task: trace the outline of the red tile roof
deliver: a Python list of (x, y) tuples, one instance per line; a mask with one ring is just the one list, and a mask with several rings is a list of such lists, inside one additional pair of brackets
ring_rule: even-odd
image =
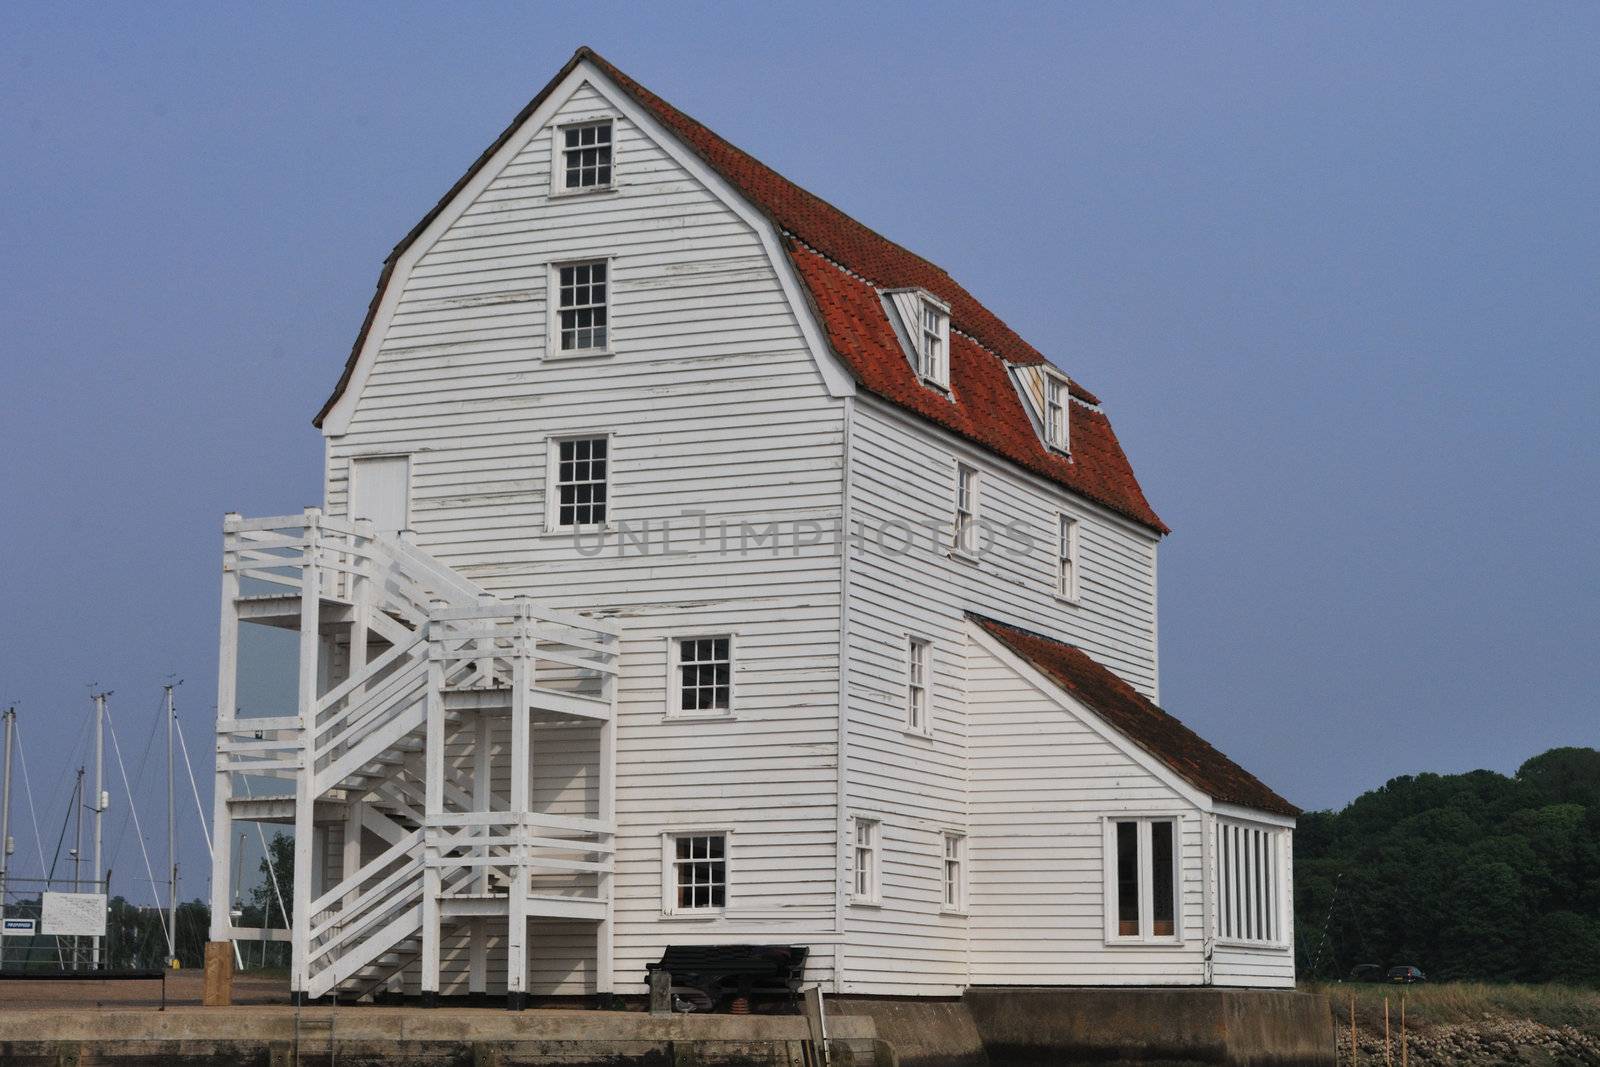
[(1181, 778), (1217, 801), (1286, 816), (1297, 816), (1302, 812), (1201, 737), (1077, 647), (979, 615), (970, 615), (982, 628), (1095, 713), (1103, 721), (1162, 762)]
[[(769, 168), (649, 91), (587, 47), (581, 48), (386, 259), (378, 287), (339, 383), (313, 422), (319, 426), (347, 386), (397, 259), (580, 61), (592, 62), (786, 234), (796, 267), (817, 308), (830, 343), (863, 387), (1162, 534), (1169, 531), (1146, 501), (1105, 414), (1084, 406), (1098, 404), (1098, 398), (1074, 381), (1070, 392), (1080, 401), (1071, 414), (1070, 459), (1052, 453), (1040, 442), (1004, 364), (1040, 364), (1048, 361), (939, 267), (894, 243)], [(922, 287), (945, 301), (951, 308), (951, 398), (934, 393), (916, 380), (875, 290)]]

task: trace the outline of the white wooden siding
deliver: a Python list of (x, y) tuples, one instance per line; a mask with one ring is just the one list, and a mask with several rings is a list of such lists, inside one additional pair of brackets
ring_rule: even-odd
[[(720, 556), (715, 541), (681, 555), (581, 555), (570, 537), (543, 532), (547, 438), (554, 433), (610, 432), (610, 519), (684, 534), (698, 522), (680, 513), (693, 508), (736, 522), (840, 521), (843, 402), (830, 398), (758, 234), (587, 83), (557, 110), (555, 121), (609, 113), (615, 121), (617, 191), (550, 198), (548, 127), (532, 139), (392, 287), (399, 299), (344, 434), (329, 439), (326, 492), (329, 513), (345, 514), (350, 458), (381, 453), (411, 456), (410, 524), (421, 547), (498, 594), (524, 593), (561, 608), (615, 612), (625, 629), (619, 689), (615, 977), (618, 992), (643, 991), (644, 965), (672, 941), (792, 940), (814, 945), (809, 977), (831, 979), (837, 764), (839, 560), (827, 546)], [(665, 919), (660, 913), (659, 833), (667, 828), (713, 823), (735, 827), (739, 851), (729, 912), (719, 921)], [(727, 723), (664, 722), (666, 636), (682, 627), (738, 634), (739, 713)], [(546, 358), (547, 265), (555, 260), (610, 256), (610, 357)], [(531, 992), (571, 992), (592, 979), (593, 925), (536, 922), (530, 932)]]

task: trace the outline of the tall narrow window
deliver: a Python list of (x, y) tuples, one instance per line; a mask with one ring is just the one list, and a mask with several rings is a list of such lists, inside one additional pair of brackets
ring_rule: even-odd
[(963, 463), (957, 463), (957, 488), (956, 509), (952, 545), (957, 552), (972, 554), (976, 552), (979, 482), (979, 475), (975, 468)]
[(670, 910), (678, 912), (712, 911), (725, 908), (728, 888), (726, 837), (722, 834), (691, 834), (671, 837), (670, 882), (672, 889)]
[(1064, 381), (1048, 373), (1045, 377), (1045, 412), (1044, 425), (1046, 441), (1053, 448), (1063, 451), (1068, 449), (1067, 429), (1066, 388)]
[(1281, 873), (1287, 846), (1287, 835), (1282, 829), (1221, 820), (1217, 820), (1217, 866), (1218, 902), (1216, 924), (1218, 936), (1224, 940), (1275, 944), (1283, 942)]
[(1061, 598), (1076, 602), (1079, 596), (1078, 567), (1078, 525), (1076, 520), (1066, 515), (1058, 515), (1058, 558), (1057, 593)]
[(605, 352), (608, 342), (608, 263), (601, 261), (560, 265), (557, 269), (559, 312), (559, 350), (565, 353), (586, 352)]
[(561, 142), (561, 159), (565, 189), (572, 190), (610, 187), (612, 180), (612, 142), (613, 126), (610, 120), (562, 127), (559, 131)]
[(1178, 823), (1172, 818), (1115, 819), (1109, 823), (1106, 842), (1107, 878), (1106, 892), (1108, 940), (1136, 942), (1177, 939), (1180, 933), (1177, 919)]
[(879, 821), (870, 819), (858, 818), (854, 821), (855, 834), (854, 857), (854, 899), (860, 903), (878, 903), (881, 899), (879, 860)]
[(726, 714), (732, 709), (732, 683), (731, 679), (732, 639), (728, 636), (677, 638), (675, 653), (676, 712), (693, 715)]
[(914, 637), (909, 639), (908, 652), (908, 675), (906, 717), (907, 729), (925, 733), (930, 732), (928, 693), (930, 658), (930, 643), (926, 640)]
[(553, 442), (556, 452), (552, 473), (554, 484), (554, 506), (550, 517), (557, 528), (570, 528), (601, 524), (606, 521), (608, 506), (608, 439), (604, 437), (559, 439)]
[(924, 379), (942, 385), (948, 385), (946, 338), (948, 318), (945, 312), (930, 300), (923, 300), (922, 307), (920, 336), (918, 346), (920, 361), (919, 372)]
[(966, 911), (966, 838), (964, 834), (946, 831), (943, 835), (943, 856), (942, 873), (943, 895), (942, 909), (947, 911), (962, 912)]

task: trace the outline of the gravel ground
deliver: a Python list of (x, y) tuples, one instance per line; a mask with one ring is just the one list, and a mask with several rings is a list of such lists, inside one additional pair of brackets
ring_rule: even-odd
[[(52, 980), (44, 981), (7, 980), (0, 983), (0, 1009), (97, 1007), (120, 1008), (157, 1007), (161, 1004), (162, 982), (154, 980), (123, 980), (109, 981), (88, 979), (80, 981)], [(267, 977), (244, 973), (234, 977), (233, 994), (235, 1004), (287, 1004), (289, 1000), (287, 978), (281, 975)], [(200, 1005), (203, 991), (203, 973), (199, 968), (168, 973), (165, 981), (168, 1005)]]

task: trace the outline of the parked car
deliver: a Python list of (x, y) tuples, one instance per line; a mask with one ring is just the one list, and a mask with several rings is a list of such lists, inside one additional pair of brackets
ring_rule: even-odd
[(1426, 976), (1418, 967), (1406, 965), (1391, 967), (1388, 972), (1387, 979), (1390, 983), (1402, 984), (1409, 984), (1426, 981)]
[(1354, 966), (1348, 976), (1347, 981), (1354, 982), (1378, 982), (1382, 980), (1384, 975), (1384, 968), (1378, 963), (1364, 963)]

